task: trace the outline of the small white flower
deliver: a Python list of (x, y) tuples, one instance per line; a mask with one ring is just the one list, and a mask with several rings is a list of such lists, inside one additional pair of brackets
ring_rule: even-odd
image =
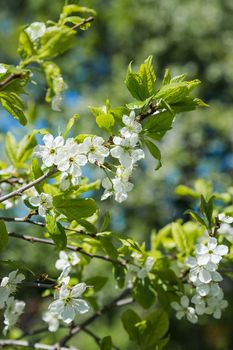
[(176, 318), (180, 320), (181, 319), (186, 316), (189, 322), (190, 321), (192, 323), (196, 323), (198, 322), (198, 318), (195, 312), (195, 310), (194, 308), (189, 306), (189, 300), (187, 296), (183, 295), (180, 300), (180, 304), (176, 302), (172, 302), (171, 304), (172, 308), (176, 310)]
[(43, 315), (42, 319), (47, 323), (48, 323), (48, 330), (51, 332), (56, 332), (58, 330), (59, 326), (59, 322), (58, 315), (55, 313), (48, 311)]
[(36, 157), (41, 158), (43, 163), (46, 167), (50, 167), (55, 164), (56, 165), (57, 154), (60, 149), (63, 145), (64, 141), (63, 137), (59, 136), (54, 139), (54, 137), (50, 134), (46, 134), (43, 138), (44, 144), (46, 145), (39, 145), (35, 147), (34, 154)]
[(125, 115), (123, 115), (122, 120), (125, 125), (120, 131), (122, 136), (126, 138), (131, 138), (129, 137), (137, 135), (136, 136), (142, 131), (142, 127), (140, 123), (135, 120), (135, 112), (133, 111), (131, 111), (129, 116)]
[(147, 258), (144, 264), (144, 267), (138, 271), (137, 275), (140, 279), (144, 280), (150, 271), (151, 271), (154, 264), (154, 258), (152, 257), (147, 257)]
[(209, 314), (213, 314), (213, 317), (217, 319), (219, 319), (221, 318), (222, 310), (226, 308), (228, 306), (228, 302), (222, 298), (224, 297), (222, 290), (221, 289), (221, 293), (219, 293), (217, 297), (211, 297), (207, 300), (207, 304), (206, 313)]
[(53, 204), (52, 196), (49, 194), (43, 193), (43, 192), (34, 197), (29, 198), (29, 203), (33, 206), (38, 208), (39, 215), (40, 215), (43, 217), (45, 217), (48, 210), (52, 208)]
[(97, 161), (103, 164), (104, 162), (105, 157), (109, 156), (109, 151), (107, 147), (104, 146), (104, 139), (100, 137), (96, 136), (92, 137), (86, 137), (84, 141), (80, 144), (80, 152), (86, 155), (89, 162), (93, 164)]
[(112, 157), (119, 159), (120, 164), (124, 167), (127, 168), (132, 168), (135, 163), (141, 159), (145, 157), (144, 151), (141, 149), (135, 149), (136, 146), (138, 141), (138, 135), (134, 135), (129, 138), (123, 138), (116, 136), (112, 139), (115, 145), (110, 151)]
[(199, 281), (202, 283), (207, 283), (211, 282), (212, 278), (212, 276), (211, 272), (216, 271), (217, 265), (211, 262), (210, 261), (205, 264), (192, 257), (188, 257), (185, 261), (186, 265), (190, 267), (189, 277), (190, 281), (194, 283), (198, 283)]
[(195, 304), (195, 311), (197, 315), (203, 315), (205, 313), (206, 309), (206, 304), (204, 299), (199, 295), (197, 294), (193, 296), (191, 300), (192, 303)]
[(196, 292), (202, 297), (204, 297), (208, 295), (211, 296), (216, 296), (220, 293), (221, 289), (218, 283), (214, 282), (211, 282), (207, 284), (201, 283), (200, 283), (196, 285)]
[(222, 256), (226, 255), (228, 252), (228, 247), (224, 245), (218, 245), (217, 239), (213, 237), (209, 237), (207, 244), (207, 245), (202, 244), (198, 244), (196, 247), (196, 251), (198, 264), (203, 265), (208, 264), (206, 263), (211, 262), (215, 264), (218, 264), (222, 258)]
[(33, 42), (35, 41), (44, 35), (46, 31), (46, 25), (42, 22), (33, 22), (32, 24), (25, 29), (25, 31), (28, 35), (31, 41)]
[(24, 274), (18, 273), (18, 270), (15, 270), (10, 273), (8, 277), (4, 277), (1, 282), (0, 287), (0, 308), (3, 308), (8, 299), (11, 294), (15, 293), (17, 289), (17, 285), (22, 282), (25, 278)]
[(5, 328), (4, 326), (3, 334), (6, 335), (7, 331), (13, 327), (16, 323), (17, 322), (20, 315), (22, 314), (25, 307), (25, 302), (16, 300), (12, 297), (11, 297), (7, 300), (6, 305), (6, 309), (4, 313), (4, 322)]
[(128, 181), (131, 174), (131, 170), (126, 169), (119, 167), (121, 168), (118, 168), (116, 173), (116, 177), (110, 181), (110, 179), (108, 178), (104, 178), (102, 182), (102, 186), (106, 189), (105, 190), (100, 200), (104, 200), (113, 195), (115, 196), (115, 200), (120, 203), (127, 199), (128, 195), (128, 193), (132, 190), (134, 185)]
[(65, 251), (60, 251), (59, 255), (59, 259), (56, 261), (55, 265), (56, 269), (60, 270), (64, 270), (67, 267), (71, 267), (77, 265), (80, 261), (80, 259), (76, 252), (71, 252), (67, 254)]
[(86, 301), (79, 298), (87, 287), (85, 283), (80, 283), (71, 288), (66, 285), (62, 285), (56, 300), (49, 305), (49, 310), (54, 313), (58, 315), (58, 318), (63, 320), (65, 323), (69, 324), (74, 320), (76, 313), (81, 313), (81, 314), (85, 313), (89, 311), (89, 306)]
[(225, 236), (225, 237), (229, 242), (233, 243), (233, 228), (230, 224), (226, 223), (222, 223), (220, 226), (219, 230), (218, 228), (218, 233)]
[(87, 162), (87, 158), (85, 155), (81, 154), (80, 145), (79, 145), (75, 142), (73, 138), (69, 138), (66, 142), (64, 147), (58, 150), (55, 163), (56, 162), (58, 170), (65, 172), (72, 175), (73, 177), (77, 178), (81, 176), (81, 170), (80, 166), (84, 166)]
[(232, 224), (233, 222), (233, 217), (229, 216), (227, 216), (223, 213), (219, 214), (218, 217), (219, 221), (224, 222), (222, 223)]

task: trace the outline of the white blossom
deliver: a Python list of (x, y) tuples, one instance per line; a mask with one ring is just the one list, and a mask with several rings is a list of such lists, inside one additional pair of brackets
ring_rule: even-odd
[(217, 239), (213, 237), (209, 237), (207, 244), (208, 245), (202, 244), (198, 244), (196, 247), (196, 252), (198, 264), (202, 264), (203, 265), (209, 263), (207, 262), (211, 262), (215, 264), (218, 264), (222, 258), (222, 256), (227, 254), (228, 252), (228, 247), (224, 245), (218, 245)]
[(65, 172), (69, 174), (73, 177), (77, 178), (81, 176), (81, 169), (80, 167), (85, 165), (87, 162), (87, 157), (83, 154), (81, 154), (80, 147), (74, 140), (73, 138), (69, 138), (66, 142), (64, 147), (60, 148), (57, 153), (56, 160), (56, 164), (59, 171)]
[(115, 200), (120, 203), (127, 199), (128, 195), (128, 193), (132, 190), (134, 185), (128, 181), (131, 174), (131, 170), (122, 168), (123, 167), (119, 167), (116, 173), (116, 177), (111, 180), (107, 177), (103, 179), (102, 184), (105, 190), (100, 200), (104, 200), (113, 195), (115, 196)]
[(32, 24), (25, 29), (25, 31), (28, 35), (31, 41), (34, 42), (45, 34), (46, 30), (46, 25), (42, 22), (33, 22)]
[(138, 141), (138, 135), (134, 135), (129, 138), (122, 138), (118, 136), (113, 137), (113, 142), (115, 146), (110, 151), (112, 157), (119, 159), (120, 164), (124, 167), (127, 168), (132, 168), (135, 163), (141, 159), (145, 157), (144, 151), (141, 149), (135, 149), (136, 146)]
[(8, 299), (11, 294), (15, 293), (17, 289), (17, 285), (22, 282), (25, 278), (24, 274), (18, 273), (18, 270), (15, 270), (10, 273), (8, 277), (4, 277), (1, 282), (0, 285), (0, 308), (3, 308)]
[(84, 141), (80, 144), (80, 151), (87, 156), (88, 161), (93, 164), (97, 161), (97, 162), (104, 163), (104, 159), (109, 155), (109, 151), (107, 147), (104, 146), (104, 139), (100, 137), (96, 136), (92, 137), (86, 137)]
[(144, 267), (139, 270), (137, 274), (138, 278), (144, 280), (150, 271), (151, 271), (154, 264), (154, 258), (149, 256), (146, 260), (144, 264)]
[(135, 120), (135, 112), (133, 111), (131, 111), (129, 116), (125, 115), (123, 115), (122, 120), (125, 125), (120, 131), (121, 135), (125, 138), (129, 138), (136, 135), (136, 136), (142, 131), (142, 127), (140, 123)]
[(190, 281), (194, 283), (198, 283), (199, 281), (202, 283), (207, 283), (211, 282), (212, 278), (211, 272), (216, 271), (217, 265), (210, 261), (206, 263), (200, 262), (195, 258), (191, 257), (188, 257), (185, 261), (186, 265), (190, 267), (189, 277)]
[[(196, 286), (196, 291), (199, 295), (203, 297), (208, 295), (211, 296), (216, 296), (220, 293), (221, 289), (218, 283), (214, 282), (211, 282), (207, 284), (203, 283), (198, 283)], [(220, 275), (221, 279), (222, 281), (222, 277)]]
[(61, 110), (63, 99), (62, 94), (56, 94), (56, 95), (52, 97), (51, 103), (51, 107), (53, 111), (57, 111), (60, 112)]
[(48, 323), (48, 330), (51, 332), (56, 332), (58, 330), (59, 326), (59, 322), (58, 315), (55, 313), (48, 311), (43, 315), (42, 319), (47, 323)]
[(48, 210), (52, 208), (53, 204), (52, 196), (43, 192), (34, 197), (31, 197), (28, 199), (30, 204), (35, 207), (38, 207), (38, 213), (43, 217), (45, 217)]
[(201, 296), (197, 294), (196, 294), (192, 297), (191, 301), (195, 306), (195, 311), (197, 315), (203, 315), (205, 313), (206, 309), (206, 305), (205, 301), (202, 296)]
[(233, 228), (230, 224), (226, 223), (222, 223), (219, 228), (218, 231), (219, 234), (224, 235), (227, 240), (232, 243), (233, 243)]
[(185, 295), (183, 295), (180, 300), (180, 303), (174, 302), (171, 303), (172, 308), (176, 310), (176, 318), (180, 320), (181, 319), (186, 316), (189, 322), (190, 321), (192, 323), (197, 323), (198, 319), (194, 308), (190, 306), (189, 305), (189, 298)]
[(4, 322), (5, 328), (4, 326), (3, 334), (6, 335), (7, 331), (13, 327), (16, 323), (17, 322), (20, 315), (22, 314), (25, 307), (25, 302), (16, 300), (15, 301), (14, 297), (11, 297), (7, 300), (6, 305), (6, 309), (4, 313)]
[(222, 310), (226, 308), (228, 306), (228, 302), (227, 301), (223, 299), (223, 294), (222, 289), (221, 292), (216, 296), (218, 297), (212, 297), (208, 298), (207, 303), (206, 313), (209, 314), (213, 314), (213, 317), (217, 319), (219, 319), (221, 318)]
[(57, 154), (58, 152), (64, 144), (64, 140), (62, 136), (57, 136), (54, 140), (54, 138), (51, 134), (47, 134), (43, 137), (44, 145), (39, 145), (35, 147), (34, 154), (36, 157), (41, 158), (43, 163), (46, 167), (50, 167), (55, 164), (56, 165)]
[(218, 220), (224, 223), (231, 224), (233, 223), (233, 217), (231, 216), (227, 216), (223, 213), (222, 213), (218, 215)]
[(67, 253), (64, 251), (60, 251), (59, 255), (59, 259), (56, 261), (55, 265), (56, 269), (60, 270), (64, 270), (65, 268), (70, 267), (77, 265), (80, 261), (80, 259), (76, 252), (73, 252)]
[(65, 323), (69, 324), (74, 320), (76, 313), (81, 313), (81, 314), (85, 313), (89, 311), (89, 306), (86, 301), (79, 298), (86, 289), (87, 287), (85, 283), (80, 283), (71, 288), (66, 285), (62, 285), (57, 296), (57, 300), (56, 300), (49, 305), (49, 310), (54, 313), (58, 315), (58, 318), (63, 320)]

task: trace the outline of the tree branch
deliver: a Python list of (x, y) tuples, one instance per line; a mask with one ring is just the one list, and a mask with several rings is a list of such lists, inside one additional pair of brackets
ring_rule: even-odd
[(25, 74), (21, 72), (22, 73), (12, 73), (4, 80), (0, 82), (0, 89), (2, 89), (3, 88), (14, 80), (19, 79), (23, 79), (25, 76)]
[(22, 193), (32, 187), (41, 182), (58, 171), (57, 170), (56, 168), (51, 169), (48, 173), (44, 174), (40, 177), (25, 185), (24, 185), (16, 190), (4, 196), (0, 197), (0, 203), (13, 197), (21, 195)]
[(74, 347), (62, 347), (58, 345), (48, 345), (40, 343), (34, 343), (27, 341), (18, 340), (4, 339), (0, 339), (0, 348), (3, 348), (8, 346), (21, 347), (25, 347), (29, 349), (49, 350), (78, 350), (78, 348)]
[(95, 313), (95, 314), (79, 325), (74, 325), (74, 326), (70, 328), (70, 333), (63, 338), (59, 343), (62, 346), (66, 345), (67, 342), (73, 337), (83, 330), (89, 325), (95, 321), (96, 319), (105, 314), (109, 311), (116, 307), (119, 307), (124, 306), (130, 304), (134, 301), (132, 297), (125, 299), (125, 298), (130, 295), (131, 289), (127, 288), (129, 289), (124, 290), (119, 296), (109, 303), (107, 304), (101, 309)]
[[(125, 266), (125, 263), (119, 260), (114, 260), (107, 256), (104, 256), (96, 254), (92, 254), (85, 251), (84, 251), (82, 247), (76, 247), (71, 245), (67, 245), (66, 248), (67, 249), (73, 251), (78, 252), (91, 258), (95, 258), (103, 260), (113, 264), (122, 265), (120, 266)], [(31, 243), (40, 243), (55, 246), (55, 244), (52, 240), (41, 238), (31, 236), (23, 235), (18, 234), (14, 232), (9, 232), (11, 233), (8, 233), (10, 237), (21, 239)]]
[[(47, 225), (43, 222), (41, 222), (33, 220), (26, 216), (26, 217), (19, 218), (9, 217), (1, 217), (0, 215), (0, 220), (5, 220), (3, 221), (10, 222), (25, 223), (34, 225), (42, 227), (44, 227)], [(70, 228), (63, 226), (63, 228), (67, 231), (73, 232), (77, 234), (90, 236), (91, 237), (97, 239), (99, 239), (99, 237), (94, 233), (87, 232)]]
[[(101, 338), (98, 336), (93, 332), (86, 328), (83, 328), (83, 331), (87, 334), (93, 338), (98, 346), (101, 344)], [(120, 350), (117, 346), (113, 345), (112, 344), (112, 348), (116, 350)]]

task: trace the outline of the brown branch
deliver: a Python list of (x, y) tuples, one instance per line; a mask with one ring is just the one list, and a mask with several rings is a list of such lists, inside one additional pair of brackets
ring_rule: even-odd
[(47, 173), (25, 185), (24, 185), (16, 190), (4, 196), (0, 197), (0, 203), (13, 197), (18, 196), (19, 196), (25, 191), (32, 187), (41, 182), (52, 175), (58, 171), (56, 170), (58, 169), (54, 168)]
[[(35, 221), (36, 220), (31, 220), (28, 216), (20, 218), (8, 217), (1, 217), (0, 215), (0, 220), (5, 220), (3, 221), (10, 222), (23, 223), (30, 224), (42, 227), (44, 227), (47, 225), (43, 222)], [(82, 235), (86, 235), (96, 239), (100, 239), (99, 238), (95, 233), (87, 232), (86, 232), (82, 230), (78, 230), (70, 228), (63, 226), (63, 228), (67, 231)], [(32, 216), (31, 214), (30, 217)]]
[(25, 347), (29, 349), (48, 350), (78, 350), (78, 348), (74, 347), (61, 347), (58, 345), (50, 345), (39, 343), (35, 343), (27, 341), (18, 340), (6, 339), (0, 339), (0, 348), (9, 347), (7, 346), (18, 347)]
[[(91, 258), (95, 258), (100, 259), (113, 264), (118, 265), (125, 266), (125, 263), (119, 260), (114, 260), (107, 256), (104, 256), (96, 254), (92, 254), (85, 251), (84, 251), (82, 247), (76, 247), (71, 245), (67, 245), (66, 248), (67, 249), (73, 251), (78, 252), (83, 255), (87, 256)], [(10, 237), (21, 239), (31, 243), (40, 243), (55, 246), (55, 243), (51, 240), (42, 238), (32, 237), (34, 236), (21, 235), (14, 232), (9, 232), (11, 233), (8, 233)]]
[(70, 330), (69, 334), (64, 337), (59, 343), (62, 346), (66, 345), (67, 342), (81, 331), (91, 324), (97, 319), (105, 314), (109, 311), (112, 311), (113, 308), (124, 306), (130, 304), (134, 301), (132, 297), (125, 299), (130, 295), (131, 289), (127, 288), (129, 289), (124, 290), (119, 296), (109, 303), (104, 306), (92, 316), (85, 321), (79, 325), (75, 325), (70, 328)]
[(5, 87), (5, 86), (9, 84), (13, 81), (17, 79), (21, 79), (25, 78), (25, 74), (21, 72), (22, 73), (12, 73), (4, 80), (0, 82), (0, 89)]
[[(87, 334), (93, 338), (98, 346), (100, 346), (101, 342), (101, 338), (98, 336), (93, 332), (86, 328), (81, 329)], [(112, 344), (112, 348), (116, 350), (120, 350), (121, 349), (116, 346)]]
[(72, 29), (75, 30), (81, 27), (87, 23), (89, 23), (93, 21), (94, 19), (94, 17), (89, 17), (85, 19), (81, 22), (73, 26)]

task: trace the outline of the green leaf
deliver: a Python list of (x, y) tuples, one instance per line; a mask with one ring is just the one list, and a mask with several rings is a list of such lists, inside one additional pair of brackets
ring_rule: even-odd
[(26, 59), (31, 57), (33, 56), (35, 52), (33, 46), (33, 45), (28, 35), (25, 31), (26, 30), (22, 30), (20, 33), (19, 38), (19, 43), (18, 52), (22, 59)]
[[(5, 94), (4, 96), (2, 92), (0, 95), (0, 100), (3, 107), (17, 120), (23, 125), (26, 125), (27, 121), (27, 120), (22, 109), (22, 101), (16, 94), (12, 93), (9, 93), (7, 97)], [(11, 99), (11, 100), (8, 99), (12, 98)], [(20, 101), (21, 103), (18, 102)]]
[(172, 235), (175, 241), (177, 248), (181, 253), (185, 254), (186, 252), (187, 256), (190, 252), (190, 248), (186, 233), (183, 228), (179, 223), (172, 223)]
[(166, 69), (165, 72), (163, 80), (163, 86), (169, 84), (171, 80), (170, 70), (168, 69)]
[(118, 255), (118, 254), (117, 250), (112, 241), (111, 237), (105, 236), (99, 236), (102, 247), (109, 256), (114, 259), (117, 259)]
[(17, 152), (17, 160), (20, 164), (21, 161), (22, 163), (28, 160), (31, 155), (33, 152), (35, 145), (36, 147), (36, 142), (35, 135), (36, 131), (35, 131), (30, 134), (24, 136), (22, 140), (18, 143)]
[(58, 195), (53, 197), (53, 204), (56, 210), (63, 214), (70, 220), (78, 220), (82, 218), (89, 217), (95, 213), (97, 209), (96, 202), (92, 199), (77, 198), (73, 198), (68, 196), (60, 195)]
[(138, 342), (139, 338), (138, 336), (138, 332), (135, 326), (137, 323), (141, 322), (141, 319), (136, 312), (131, 309), (127, 309), (122, 315), (121, 319), (124, 327), (129, 336), (130, 340)]
[(143, 130), (145, 135), (151, 138), (156, 140), (160, 140), (166, 133), (166, 132), (172, 128), (172, 124), (174, 117), (174, 115), (168, 111), (165, 111), (158, 114), (147, 117), (143, 125)]
[(11, 133), (7, 133), (5, 140), (6, 153), (8, 157), (11, 162), (11, 163), (15, 165), (17, 162), (17, 142), (13, 135)]
[(73, 13), (83, 13), (95, 15), (97, 13), (92, 9), (87, 7), (83, 7), (75, 4), (68, 4), (70, 5), (65, 5), (62, 10), (61, 16), (64, 17), (64, 16), (68, 16)]
[(69, 49), (73, 46), (74, 38), (76, 34), (76, 31), (66, 26), (58, 26), (54, 25), (54, 26), (49, 28), (49, 32), (47, 30), (41, 39), (41, 47), (37, 52), (37, 59), (53, 58), (54, 57), (63, 53)]
[(67, 124), (67, 125), (64, 132), (64, 138), (66, 138), (68, 133), (69, 133), (70, 130), (78, 119), (79, 119), (79, 115), (77, 114), (75, 114), (69, 121)]
[(132, 72), (131, 63), (129, 65), (126, 76), (125, 83), (128, 89), (133, 97), (140, 101), (143, 101), (150, 97), (154, 94), (155, 90), (155, 85), (156, 77), (153, 65), (153, 57), (149, 56), (140, 67), (138, 72), (134, 73)]
[[(41, 170), (41, 166), (39, 161), (38, 158), (33, 158), (31, 164), (31, 168), (32, 176), (34, 180), (38, 178), (43, 175), (43, 171)], [(35, 185), (35, 187), (38, 192), (39, 193), (43, 192), (43, 186), (45, 182), (46, 181), (43, 181)]]
[(144, 140), (149, 151), (153, 157), (157, 160), (158, 160), (158, 164), (155, 170), (157, 170), (162, 166), (161, 159), (161, 153), (159, 149), (154, 143), (147, 139), (144, 139)]
[(201, 225), (206, 226), (206, 224), (203, 218), (197, 213), (191, 210), (187, 210), (186, 209), (185, 214), (189, 214), (192, 218), (201, 224)]
[(97, 229), (92, 223), (87, 220), (83, 219), (79, 219), (78, 222), (78, 224), (85, 228), (88, 231), (86, 232), (97, 233)]
[(6, 226), (3, 220), (0, 220), (0, 251), (6, 250), (4, 249), (7, 247), (8, 243), (8, 234)]
[(146, 278), (142, 281), (141, 279), (136, 279), (135, 283), (134, 281), (133, 291), (133, 295), (136, 301), (142, 306), (146, 309), (147, 309), (152, 306), (152, 305), (155, 301), (155, 294), (150, 283), (150, 279)]
[(99, 127), (108, 131), (111, 130), (115, 123), (114, 117), (111, 113), (110, 110), (111, 109), (106, 107), (108, 106), (104, 106), (102, 107), (89, 107), (93, 115), (96, 119), (96, 122)]
[(114, 272), (114, 276), (116, 281), (119, 288), (123, 288), (125, 284), (125, 278), (126, 272), (124, 267), (118, 264), (116, 264), (113, 266)]
[(180, 185), (176, 187), (175, 192), (177, 195), (184, 196), (190, 196), (194, 198), (198, 198), (199, 196), (199, 194), (194, 191), (189, 187), (184, 185)]
[(111, 336), (107, 336), (103, 338), (100, 345), (100, 349), (103, 350), (111, 350), (112, 348), (112, 341)]
[(52, 239), (58, 248), (61, 250), (65, 248), (67, 244), (67, 239), (65, 231), (62, 225), (58, 222), (57, 222), (55, 217), (50, 215), (47, 215), (45, 221), (46, 219), (46, 228), (49, 235)]
[(98, 292), (99, 291), (104, 287), (108, 280), (108, 278), (107, 277), (99, 276), (96, 276), (88, 278), (85, 282), (88, 286), (92, 286), (94, 290), (94, 292)]
[(104, 232), (104, 231), (108, 230), (110, 222), (110, 214), (111, 213), (107, 212), (104, 217), (103, 222), (100, 229), (100, 232)]

